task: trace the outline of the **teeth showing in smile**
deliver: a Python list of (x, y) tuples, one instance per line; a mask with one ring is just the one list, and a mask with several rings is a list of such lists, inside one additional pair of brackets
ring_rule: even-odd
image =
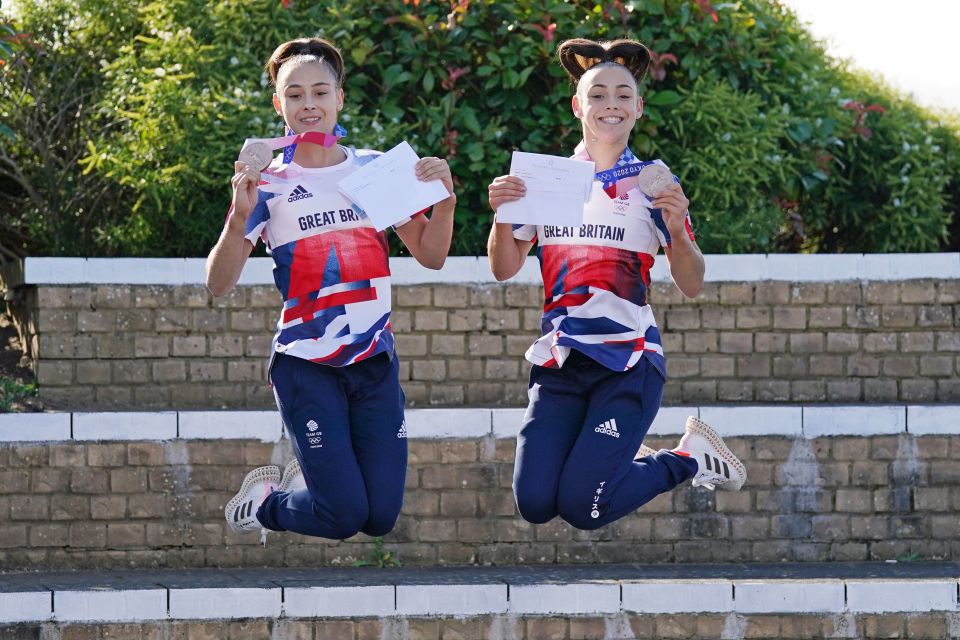
[(623, 121), (622, 117), (609, 116), (600, 118), (600, 121), (609, 124), (618, 124)]

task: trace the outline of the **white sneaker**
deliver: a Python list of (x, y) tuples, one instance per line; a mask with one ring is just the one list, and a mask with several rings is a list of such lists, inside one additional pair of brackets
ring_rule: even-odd
[(698, 463), (698, 471), (692, 482), (693, 486), (702, 486), (710, 490), (719, 489), (736, 491), (740, 489), (746, 480), (746, 470), (743, 464), (730, 450), (716, 431), (705, 423), (690, 415), (686, 421), (685, 432), (675, 450), (688, 453)]
[(306, 483), (298, 460), (294, 459), (285, 466), (278, 488), (279, 491), (286, 492), (296, 491), (306, 489)]
[(655, 455), (657, 451), (645, 445), (641, 445), (634, 459), (637, 459)]
[(275, 464), (254, 469), (245, 476), (239, 491), (227, 504), (224, 511), (226, 519), (231, 529), (237, 533), (243, 533), (252, 532), (262, 528), (262, 524), (256, 519), (256, 512), (264, 500), (278, 487), (280, 480), (280, 470)]

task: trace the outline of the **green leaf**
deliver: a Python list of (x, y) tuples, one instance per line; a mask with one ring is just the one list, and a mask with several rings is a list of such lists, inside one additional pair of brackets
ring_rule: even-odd
[(789, 137), (799, 144), (801, 144), (809, 140), (812, 134), (812, 126), (807, 122), (801, 121), (796, 123), (787, 130), (787, 133)]
[(435, 80), (432, 70), (428, 70), (425, 74), (423, 79), (422, 84), (424, 91), (428, 93), (432, 92), (434, 88)]
[(465, 125), (470, 132), (476, 135), (480, 135), (481, 131), (481, 127), (477, 119), (475, 110), (468, 106), (460, 107), (460, 115)]
[(663, 90), (655, 93), (644, 101), (646, 105), (663, 106), (670, 106), (678, 104), (684, 100), (683, 96), (672, 90)]
[(10, 127), (3, 123), (0, 123), (0, 133), (6, 137), (12, 140), (16, 140), (16, 135), (14, 131)]

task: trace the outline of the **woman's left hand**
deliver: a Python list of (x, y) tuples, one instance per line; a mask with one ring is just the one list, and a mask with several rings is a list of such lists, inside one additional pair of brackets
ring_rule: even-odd
[(451, 197), (455, 197), (454, 194), (452, 176), (448, 163), (445, 159), (434, 157), (426, 157), (419, 160), (415, 168), (417, 178), (422, 181), (427, 182), (437, 179), (441, 180)]
[(661, 209), (666, 226), (672, 237), (686, 232), (685, 218), (689, 205), (689, 201), (684, 194), (681, 185), (674, 182), (656, 194), (651, 204), (653, 208)]

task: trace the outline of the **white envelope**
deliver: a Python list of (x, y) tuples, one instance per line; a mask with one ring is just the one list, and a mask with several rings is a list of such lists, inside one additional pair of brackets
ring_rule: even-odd
[(440, 180), (420, 181), (415, 174), (415, 166), (419, 159), (409, 144), (404, 141), (338, 182), (338, 189), (362, 209), (377, 230), (382, 230), (410, 216), (447, 198), (449, 193)]
[(584, 205), (591, 193), (595, 170), (594, 162), (547, 155), (514, 151), (509, 174), (522, 178), (526, 187), (526, 195), (519, 200), (502, 204), (498, 210), (496, 218), (498, 222), (507, 223), (564, 226), (578, 226), (582, 224)]

